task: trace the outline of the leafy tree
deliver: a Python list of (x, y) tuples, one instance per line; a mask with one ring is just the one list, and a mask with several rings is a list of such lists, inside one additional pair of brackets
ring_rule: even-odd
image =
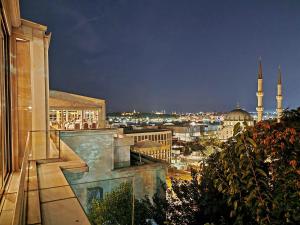
[(132, 188), (130, 183), (123, 183), (111, 192), (106, 194), (102, 200), (98, 200), (94, 199), (90, 208), (89, 213), (89, 218), (92, 224), (98, 225), (109, 224), (113, 225), (117, 224), (122, 225), (132, 225), (132, 204), (133, 200), (132, 193)]
[(134, 199), (134, 207), (133, 204), (132, 185), (129, 183), (123, 183), (111, 192), (106, 194), (103, 200), (94, 199), (91, 206), (89, 210), (89, 218), (92, 224), (99, 225), (107, 224), (118, 225), (132, 225), (132, 213), (134, 210), (134, 224), (139, 225), (150, 225), (151, 221), (155, 221), (159, 224), (163, 224), (166, 219), (166, 214), (165, 210), (167, 205), (167, 202), (164, 194), (165, 190), (166, 190), (163, 184), (161, 189), (164, 189), (164, 192), (159, 191), (154, 195), (152, 199), (146, 196), (142, 200)]
[(300, 147), (300, 113), (300, 109), (285, 112), (281, 123), (266, 121), (258, 123), (253, 127), (247, 127), (243, 130), (240, 126), (235, 126), (235, 136), (222, 146), (223, 151), (212, 154), (202, 166), (199, 171), (194, 171), (192, 181), (172, 180), (172, 190), (169, 195), (168, 224), (178, 224), (189, 225), (210, 223), (217, 224), (300, 224), (300, 218), (300, 180), (300, 169), (299, 165)]

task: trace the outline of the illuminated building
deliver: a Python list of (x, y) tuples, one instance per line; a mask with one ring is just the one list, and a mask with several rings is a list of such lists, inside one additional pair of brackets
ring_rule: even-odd
[(191, 124), (179, 126), (172, 125), (168, 126), (163, 126), (165, 127), (172, 130), (173, 132), (173, 137), (178, 140), (180, 141), (189, 142), (196, 141), (201, 135), (201, 131), (204, 131), (204, 125), (194, 124), (196, 123), (191, 123)]
[(50, 124), (53, 128), (60, 129), (90, 129), (105, 128), (106, 118), (105, 104), (105, 100), (88, 97), (69, 93), (57, 91), (50, 90), (49, 103), (49, 114)]
[[(251, 115), (247, 112), (239, 108), (239, 106), (234, 110), (230, 112), (225, 116), (224, 121), (223, 127), (218, 131), (218, 135), (219, 139), (224, 141), (233, 136), (233, 129), (235, 124), (240, 123), (241, 127), (246, 122), (248, 126), (252, 126), (254, 125), (254, 121)], [(258, 89), (256, 94), (257, 96), (257, 105), (256, 109), (257, 113), (257, 122), (259, 122), (263, 120), (263, 115), (264, 111), (263, 104), (263, 98), (264, 94), (263, 89), (263, 76), (261, 59), (259, 60), (258, 77), (257, 83), (258, 85)], [(276, 109), (277, 117), (277, 122), (280, 122), (280, 117), (281, 119), (283, 109), (282, 108), (282, 79), (281, 70), (279, 66), (278, 73), (277, 90), (276, 101), (277, 105)]]
[(172, 131), (165, 129), (137, 129), (135, 130), (125, 130), (124, 132), (125, 136), (132, 137), (134, 138), (134, 145), (132, 146), (132, 150), (152, 157), (158, 159), (163, 160), (169, 163), (171, 162), (172, 137)]
[(254, 125), (254, 121), (251, 115), (246, 111), (237, 106), (237, 108), (228, 113), (225, 117), (223, 123), (224, 123), (222, 128), (218, 131), (218, 138), (221, 140), (225, 141), (229, 138), (233, 136), (234, 127), (238, 122), (241, 126), (245, 126), (242, 124), (247, 123), (248, 126), (252, 126)]

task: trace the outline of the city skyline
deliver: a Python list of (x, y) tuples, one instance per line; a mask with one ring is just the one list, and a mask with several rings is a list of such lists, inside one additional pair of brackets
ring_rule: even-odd
[[(293, 108), (298, 107), (299, 85), (299, 72), (300, 48), (299, 44), (300, 32), (297, 28), (300, 20), (299, 3), (295, 1), (254, 1), (248, 2), (232, 1), (224, 3), (223, 1), (191, 1), (187, 4), (182, 1), (145, 1), (92, 1), (88, 3), (80, 1), (31, 1), (21, 4), (23, 17), (46, 24), (55, 36), (51, 41), (50, 56), (50, 88), (106, 99), (109, 112), (116, 111), (129, 111), (133, 109), (140, 111), (150, 111), (163, 108), (167, 111), (188, 111), (192, 112), (205, 111), (229, 111), (235, 107), (237, 102), (248, 111), (255, 111), (258, 67), (258, 56), (262, 57), (264, 80), (264, 109), (269, 110), (276, 110), (276, 86), (278, 64), (282, 66), (283, 86), (283, 106)], [(37, 6), (41, 10), (34, 10)], [(60, 23), (63, 19), (67, 23)]]

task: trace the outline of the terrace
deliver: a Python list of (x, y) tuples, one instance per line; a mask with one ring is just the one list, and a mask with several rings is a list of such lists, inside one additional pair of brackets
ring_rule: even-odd
[[(101, 199), (120, 185), (126, 182), (131, 184), (133, 189), (133, 197), (142, 199), (146, 194), (151, 196), (158, 191), (161, 184), (160, 181), (165, 182), (165, 173), (166, 165), (161, 161), (135, 153), (130, 153), (130, 146), (133, 138), (118, 138), (118, 131), (113, 129), (100, 129), (85, 131), (62, 131), (54, 130), (46, 132), (38, 131), (29, 132), (21, 172), (15, 174), (8, 188), (11, 192), (5, 196), (0, 222), (4, 221), (11, 224), (49, 224), (90, 224), (88, 218), (89, 206), (94, 198)], [(9, 216), (5, 210), (10, 210)], [(17, 183), (21, 183), (17, 189)]]

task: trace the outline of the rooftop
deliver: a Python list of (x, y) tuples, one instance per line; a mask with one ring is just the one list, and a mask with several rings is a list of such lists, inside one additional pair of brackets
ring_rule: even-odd
[(124, 134), (128, 134), (139, 133), (145, 133), (158, 132), (162, 132), (171, 131), (168, 129), (133, 129), (135, 130), (128, 129), (124, 129)]
[(94, 98), (79, 95), (70, 93), (52, 90), (50, 90), (49, 95), (49, 108), (52, 109), (94, 109), (101, 108), (102, 106), (105, 102), (105, 100)]
[(237, 108), (231, 111), (225, 116), (225, 120), (228, 121), (253, 121), (253, 119), (251, 115), (246, 111), (240, 108)]
[(144, 141), (137, 142), (134, 146), (138, 148), (147, 148), (160, 147), (163, 145), (161, 144), (160, 143), (148, 140), (144, 140)]

